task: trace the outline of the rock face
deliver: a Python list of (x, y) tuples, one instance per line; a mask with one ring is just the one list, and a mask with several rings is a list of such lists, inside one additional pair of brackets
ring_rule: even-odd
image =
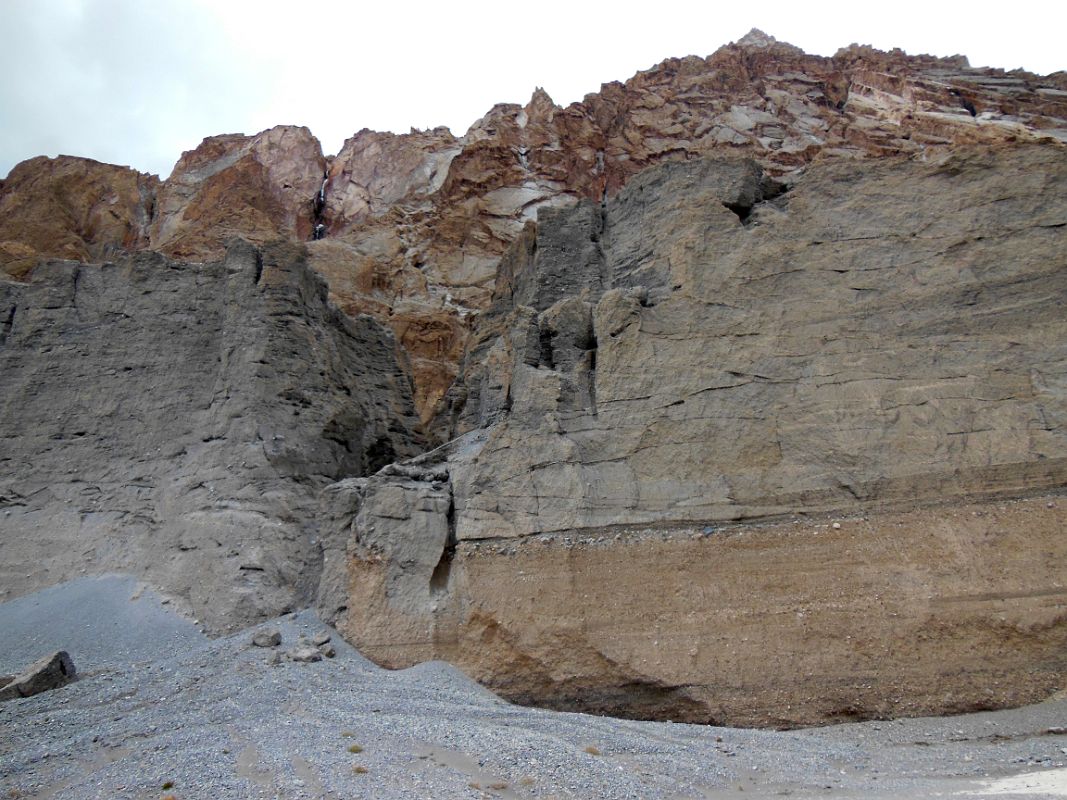
[(254, 136), (215, 136), (182, 157), (166, 182), (117, 168), (106, 187), (81, 177), (74, 194), (105, 198), (122, 231), (85, 230), (84, 213), (57, 213), (50, 193), (26, 194), (24, 184), (50, 185), (72, 170), (98, 171), (103, 165), (71, 159), (36, 159), (19, 166), (0, 190), (0, 263), (9, 274), (22, 275), (42, 256), (97, 260), (103, 256), (79, 243), (101, 241), (197, 261), (216, 259), (232, 234), (260, 244), (278, 236), (306, 241), (324, 233), (327, 239), (311, 242), (311, 266), (328, 278), (334, 301), (349, 314), (368, 313), (390, 327), (409, 356), (420, 417), (430, 423), (455, 378), (473, 321), (490, 304), (499, 259), (539, 210), (614, 195), (644, 168), (665, 160), (684, 160), (725, 151), (754, 158), (770, 176), (787, 178), (820, 159), (934, 154), (962, 144), (1019, 141), (1067, 142), (1067, 76), (970, 68), (962, 56), (942, 59), (852, 46), (829, 58), (812, 56), (757, 31), (707, 57), (672, 58), (561, 109), (540, 89), (526, 105), (499, 104), (460, 138), (443, 128), (400, 135), (361, 130), (333, 158), (326, 158), (308, 129), (280, 126)]
[(543, 217), (532, 247), (500, 279), (502, 333), (491, 312), (483, 321), (492, 342), (481, 347), (458, 416), (461, 428), (507, 415), (454, 480), (458, 538), (484, 539), (617, 524), (730, 519), (836, 508), (873, 500), (948, 496), (986, 490), (1062, 485), (1067, 477), (1067, 323), (1059, 307), (1067, 296), (1064, 243), (1067, 215), (1067, 161), (1057, 149), (1015, 147), (965, 151), (933, 161), (834, 162), (814, 166), (784, 195), (752, 163), (709, 160), (669, 164), (640, 175), (602, 209), (589, 203)]
[(238, 235), (257, 245), (277, 239), (305, 241), (312, 237), (318, 211), (316, 202), (325, 177), (326, 164), (319, 143), (306, 127), (278, 126), (254, 136), (228, 135), (208, 138), (195, 150), (183, 154), (169, 178), (159, 187), (149, 232), (151, 248), (177, 258), (199, 261), (219, 258), (229, 237)]
[(142, 249), (148, 245), (147, 229), (159, 183), (157, 178), (125, 168), (74, 157), (61, 156), (55, 159), (38, 157), (17, 165), (0, 186), (0, 272), (18, 278), (25, 276), (44, 258), (60, 258), (84, 261), (102, 261), (124, 251)]
[(29, 284), (0, 282), (0, 417), (0, 585), (15, 595), (91, 571), (120, 571), (138, 575), (184, 599), (209, 630), (228, 630), (299, 605), (314, 596), (322, 558), (317, 523), (319, 488), (341, 478), (366, 474), (422, 448), (408, 380), (397, 361), (394, 340), (384, 328), (366, 317), (349, 319), (327, 303), (325, 284), (307, 268), (301, 246), (282, 244), (260, 250), (236, 242), (222, 261), (201, 265), (171, 261), (157, 254), (143, 254), (100, 266), (52, 261), (37, 268)]
[[(514, 699), (604, 712), (747, 724), (807, 724), (845, 715), (916, 713), (1025, 702), (1067, 680), (1067, 609), (1057, 582), (1067, 563), (1054, 534), (1062, 511), (1012, 515), (994, 527), (938, 512), (890, 512), (962, 498), (1061, 489), (1067, 482), (1067, 261), (1067, 163), (1058, 147), (1014, 145), (965, 149), (937, 158), (815, 163), (786, 189), (750, 161), (712, 159), (663, 164), (634, 178), (613, 200), (544, 213), (501, 264), (493, 307), (480, 318), (451, 407), (456, 439), (433, 469), (415, 464), (336, 491), (348, 496), (350, 603), (337, 624), (368, 656), (394, 667), (443, 656)], [(865, 520), (827, 542), (811, 524), (717, 532), (722, 523), (814, 514), (854, 514)], [(999, 609), (1030, 592), (1052, 600), (1019, 612), (1006, 630)]]
[(615, 714), (787, 726), (854, 716), (939, 712), (1036, 700), (1067, 678), (1061, 493), (1067, 481), (1067, 76), (971, 69), (962, 56), (943, 59), (853, 46), (821, 59), (756, 31), (706, 58), (671, 59), (562, 109), (539, 89), (526, 105), (499, 104), (461, 137), (441, 128), (402, 135), (360, 131), (329, 159), (304, 127), (213, 137), (182, 157), (167, 180), (69, 157), (26, 161), (0, 187), (0, 322), (0, 591), (22, 593), (92, 569), (132, 572), (180, 597), (212, 631), (225, 630), (310, 602), (368, 655), (391, 667), (446, 657), (513, 699)]

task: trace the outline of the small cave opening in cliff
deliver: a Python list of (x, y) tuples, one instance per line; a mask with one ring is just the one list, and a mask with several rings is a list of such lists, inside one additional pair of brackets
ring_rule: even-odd
[(754, 204), (734, 203), (728, 203), (724, 202), (723, 206), (737, 216), (742, 225), (746, 225), (751, 215)]
[(397, 460), (396, 453), (389, 439), (385, 437), (380, 437), (366, 448), (364, 460), (366, 467), (364, 471), (364, 475), (373, 475), (387, 465)]
[(950, 94), (958, 100), (961, 108), (965, 110), (973, 117), (977, 117), (977, 109), (973, 102), (963, 94), (961, 90), (956, 88), (950, 89)]
[(454, 544), (449, 544), (444, 549), (440, 558), (431, 575), (429, 588), (432, 595), (438, 595), (447, 591), (449, 581), (456, 548)]

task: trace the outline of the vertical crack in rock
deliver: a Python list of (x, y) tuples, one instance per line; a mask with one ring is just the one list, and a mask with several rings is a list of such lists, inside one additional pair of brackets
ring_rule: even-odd
[(6, 318), (0, 326), (0, 345), (5, 343), (13, 328), (15, 316), (18, 308), (18, 304), (12, 304), (6, 316)]
[(325, 217), (326, 203), (326, 192), (329, 179), (329, 173), (328, 169), (323, 174), (322, 181), (318, 192), (313, 201), (312, 236), (313, 240), (320, 240), (326, 237), (327, 225)]
[(74, 266), (71, 284), (71, 306), (76, 309), (78, 308), (78, 293), (83, 272), (83, 268), (80, 266)]
[(262, 254), (257, 251), (255, 255), (255, 263), (253, 273), (253, 281), (254, 285), (258, 286), (260, 285), (263, 273), (263, 261)]

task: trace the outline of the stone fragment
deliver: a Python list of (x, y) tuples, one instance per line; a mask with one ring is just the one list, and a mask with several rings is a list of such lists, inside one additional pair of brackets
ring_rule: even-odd
[(280, 631), (274, 628), (258, 630), (252, 635), (252, 645), (259, 647), (275, 647), (281, 644), (282, 638)]
[(333, 644), (329, 643), (324, 643), (317, 648), (326, 658), (334, 658), (336, 655), (336, 649)]
[(0, 700), (7, 700), (19, 697), (28, 697), (42, 692), (61, 687), (74, 680), (76, 676), (76, 670), (72, 660), (66, 651), (58, 651), (36, 661), (12, 679), (0, 689)]
[(322, 661), (322, 654), (317, 648), (306, 646), (299, 646), (290, 650), (286, 654), (290, 660), (300, 663), (308, 663)]
[(312, 645), (317, 646), (321, 646), (331, 641), (331, 634), (324, 630), (314, 633), (310, 640)]

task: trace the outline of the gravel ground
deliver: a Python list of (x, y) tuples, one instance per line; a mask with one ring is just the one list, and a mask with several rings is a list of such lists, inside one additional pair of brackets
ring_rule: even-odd
[[(872, 722), (790, 732), (758, 731), (610, 719), (517, 707), (500, 700), (446, 664), (433, 662), (395, 673), (374, 666), (306, 611), (260, 627), (278, 627), (284, 643), (274, 650), (250, 645), (251, 631), (212, 641), (127, 577), (77, 580), (0, 606), (0, 671), (11, 671), (58, 646), (70, 651), (82, 677), (62, 690), (0, 704), (0, 798), (464, 798), (709, 798), (778, 796), (848, 798), (985, 797), (1067, 798), (1067, 701), (1060, 700), (1018, 710), (945, 718)], [(314, 663), (267, 663), (273, 655), (324, 629), (332, 635), (337, 657)]]

